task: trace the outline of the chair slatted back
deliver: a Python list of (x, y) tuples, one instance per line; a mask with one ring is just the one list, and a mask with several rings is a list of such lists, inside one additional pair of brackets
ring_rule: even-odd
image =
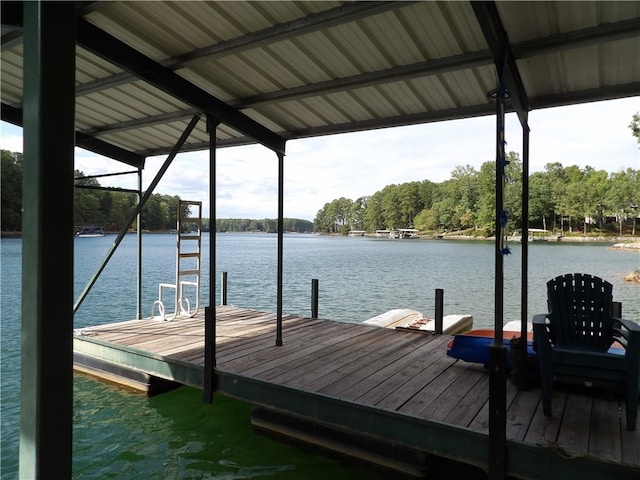
[(600, 278), (586, 274), (575, 273), (559, 276), (547, 282), (547, 297), (549, 310), (550, 328), (550, 334), (552, 341), (556, 346), (564, 348), (573, 348), (606, 352), (613, 340), (613, 321), (611, 317), (612, 301), (612, 284)]

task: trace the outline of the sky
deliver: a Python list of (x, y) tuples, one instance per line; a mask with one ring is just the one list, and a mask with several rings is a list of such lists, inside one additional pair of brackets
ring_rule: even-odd
[[(483, 117), (287, 141), (284, 168), (284, 217), (313, 221), (318, 211), (334, 199), (345, 197), (352, 200), (372, 194), (391, 184), (428, 180), (438, 183), (449, 179), (456, 166), (470, 166), (478, 170), (485, 161), (495, 161), (495, 116)], [(546, 164), (558, 162), (565, 166), (590, 167), (612, 173), (629, 168), (640, 169), (640, 146), (629, 128), (633, 114), (640, 112), (640, 96), (624, 99), (537, 110), (529, 113), (530, 141), (530, 172), (543, 171)], [(223, 147), (217, 152), (216, 207), (217, 218), (278, 218), (278, 158), (264, 146)], [(179, 196), (184, 200), (203, 201), (203, 217), (210, 218), (208, 153), (204, 151), (178, 154), (153, 193)], [(87, 175), (129, 171), (131, 167), (76, 147), (75, 168)], [(505, 128), (506, 152), (515, 151), (522, 159), (522, 130), (515, 114), (507, 114)], [(0, 128), (0, 148), (22, 153), (22, 129), (1, 121)], [(102, 186), (136, 188), (137, 175), (98, 178)], [(143, 189), (149, 185), (166, 158), (148, 157), (143, 174)]]

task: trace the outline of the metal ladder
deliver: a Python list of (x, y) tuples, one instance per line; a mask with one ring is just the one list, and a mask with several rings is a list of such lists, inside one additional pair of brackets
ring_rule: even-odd
[[(158, 298), (154, 303), (152, 307), (151, 317), (166, 321), (174, 320), (178, 315), (190, 318), (198, 312), (200, 304), (200, 290), (202, 219), (202, 202), (180, 200), (178, 205), (177, 224), (176, 273), (175, 284), (160, 283)], [(171, 316), (166, 313), (163, 297), (164, 290), (174, 290), (174, 308)], [(186, 292), (195, 293), (195, 304), (192, 311)], [(192, 216), (192, 207), (196, 207), (197, 215)], [(157, 306), (159, 315), (154, 315)]]

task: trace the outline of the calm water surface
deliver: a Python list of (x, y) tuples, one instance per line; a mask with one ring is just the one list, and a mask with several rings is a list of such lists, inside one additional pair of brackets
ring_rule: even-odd
[[(222, 479), (269, 478), (295, 479), (355, 479), (364, 477), (359, 468), (254, 434), (249, 423), (250, 406), (218, 395), (212, 406), (201, 403), (201, 391), (186, 387), (152, 398), (123, 391), (77, 374), (74, 385), (74, 478), (161, 479), (213, 478)], [(462, 313), (474, 315), (474, 327), (490, 327), (494, 320), (494, 247), (492, 242), (460, 242), (332, 237), (285, 235), (284, 313), (310, 315), (311, 279), (319, 279), (320, 317), (359, 322), (395, 307), (415, 308), (432, 317), (436, 287), (444, 290), (445, 314)], [(614, 299), (623, 302), (624, 317), (640, 321), (640, 287), (623, 281), (623, 275), (640, 267), (640, 253), (614, 250), (607, 244), (532, 244), (530, 245), (528, 316), (546, 311), (544, 282), (557, 275), (569, 272), (586, 272), (606, 278), (614, 285)], [(1, 239), (1, 368), (2, 479), (17, 478), (19, 409), (21, 239)], [(259, 234), (220, 234), (217, 239), (216, 278), (224, 271), (228, 272), (228, 304), (270, 311), (276, 311), (276, 235)], [(128, 235), (76, 314), (75, 328), (136, 318), (136, 244), (134, 235)], [(142, 315), (147, 317), (158, 294), (158, 282), (175, 282), (175, 237), (171, 235), (144, 235)], [(103, 238), (75, 240), (75, 289), (78, 296), (116, 238), (109, 234)], [(510, 256), (505, 257), (505, 322), (520, 317), (520, 245), (514, 244)], [(209, 304), (209, 277), (203, 274), (200, 305)], [(204, 265), (208, 265), (208, 235), (203, 236)], [(367, 472), (367, 478), (385, 478), (376, 472)]]

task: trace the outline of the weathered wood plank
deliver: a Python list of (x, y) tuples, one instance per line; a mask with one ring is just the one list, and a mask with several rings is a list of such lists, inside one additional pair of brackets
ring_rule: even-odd
[(634, 431), (626, 431), (626, 418), (625, 416), (623, 427), (621, 433), (621, 454), (622, 462), (629, 465), (637, 465), (640, 469), (640, 435), (638, 430)]
[(352, 371), (356, 370), (366, 363), (372, 354), (376, 352), (383, 355), (387, 348), (392, 348), (397, 343), (402, 341), (389, 329), (384, 329), (386, 332), (374, 332), (369, 328), (366, 335), (373, 335), (372, 341), (359, 341), (355, 348), (343, 353), (334, 356), (335, 360), (326, 363), (323, 359), (319, 359), (321, 363), (307, 373), (300, 373), (290, 384), (309, 391), (319, 391), (323, 388), (346, 376)]
[(325, 348), (312, 357), (308, 357), (280, 365), (280, 367), (263, 373), (262, 377), (274, 382), (285, 383), (290, 386), (296, 386), (320, 375), (326, 374), (339, 361), (342, 365), (349, 361), (349, 355), (359, 355), (359, 349), (380, 339), (378, 333), (370, 329), (358, 331), (336, 339), (335, 343)]
[(485, 376), (476, 369), (466, 368), (458, 361), (450, 366), (447, 370), (457, 371), (458, 375), (452, 382), (450, 388), (447, 388), (428, 405), (423, 410), (417, 413), (420, 417), (442, 422), (462, 400), (463, 398), (467, 397), (477, 384), (481, 376)]
[(405, 356), (408, 352), (412, 351), (418, 346), (424, 345), (422, 340), (422, 336), (409, 333), (407, 334), (415, 338), (398, 339), (400, 340), (392, 346), (388, 346), (371, 352), (369, 356), (361, 361), (357, 362), (357, 369), (350, 365), (338, 370), (344, 371), (347, 375), (336, 378), (334, 382), (320, 390), (323, 394), (339, 396), (345, 398), (352, 398), (358, 392), (351, 391), (351, 395), (345, 395), (344, 392), (359, 384), (366, 381), (373, 375), (390, 364)]
[[(413, 396), (428, 383), (432, 380), (434, 374), (426, 371), (434, 372), (433, 367), (443, 356), (444, 346), (442, 342), (442, 337), (429, 336), (428, 341), (424, 345), (420, 345), (413, 351), (376, 374), (379, 378), (376, 385), (361, 395), (357, 400), (395, 410)], [(388, 369), (397, 369), (397, 373), (390, 375)]]
[(621, 431), (623, 422), (626, 428), (626, 424), (621, 417), (621, 412), (618, 400), (608, 400), (597, 396), (593, 399), (592, 410), (591, 427), (589, 435), (589, 440), (588, 453), (596, 457), (615, 462), (619, 462), (622, 458)]
[(562, 419), (562, 423), (557, 442), (558, 447), (568, 455), (584, 455), (588, 451), (589, 433), (589, 426), (591, 418), (592, 400), (591, 396), (579, 395), (571, 392), (568, 396)]
[[(488, 399), (484, 406), (480, 410), (474, 419), (470, 422), (469, 427), (472, 430), (483, 433), (488, 434), (489, 428), (489, 409), (490, 407)], [(506, 405), (508, 410), (509, 406), (515, 397), (518, 389), (510, 383), (512, 382), (507, 381), (506, 388)]]
[[(487, 371), (483, 367), (476, 365), (470, 364), (465, 366), (467, 370), (476, 372), (477, 380), (474, 384), (470, 382), (467, 394), (463, 397), (452, 408), (449, 414), (443, 420), (445, 423), (459, 425), (466, 428), (488, 401), (489, 387), (489, 376)], [(464, 363), (459, 361), (458, 363)]]
[[(556, 445), (561, 423), (562, 414), (565, 408), (567, 397), (567, 392), (559, 391), (554, 393), (552, 405), (552, 417), (547, 417), (544, 415), (541, 403), (536, 407), (534, 416), (525, 436), (524, 442), (537, 445)], [(532, 391), (534, 398), (541, 399), (540, 389), (538, 388)]]
[[(217, 366), (221, 369), (252, 381), (262, 380), (310, 395), (320, 392), (319, 398), (380, 409), (380, 422), (389, 421), (388, 415), (414, 417), (450, 427), (460, 426), (460, 436), (469, 433), (486, 435), (488, 431), (488, 374), (485, 368), (446, 357), (447, 336), (421, 335), (365, 325), (304, 318), (291, 315), (283, 316), (283, 346), (275, 346), (276, 314), (226, 306), (217, 308), (216, 323)], [(640, 467), (640, 432), (626, 432), (624, 415), (620, 416), (618, 403), (595, 396), (594, 392), (561, 388), (554, 389), (553, 418), (546, 418), (542, 413), (539, 388), (521, 393), (512, 383), (507, 382), (507, 438), (538, 449), (552, 450), (568, 457), (596, 459)], [(75, 330), (83, 341), (94, 342), (93, 351), (99, 354), (111, 344), (129, 359), (143, 352), (155, 361), (168, 358), (178, 361), (181, 369), (191, 368), (199, 373), (204, 361), (204, 338), (203, 313), (190, 319), (179, 318), (168, 323), (152, 319), (137, 320)]]
[(224, 363), (224, 367), (244, 374), (248, 376), (255, 376), (278, 365), (314, 352), (324, 347), (323, 343), (325, 339), (344, 331), (340, 324), (325, 327), (314, 335), (310, 330), (302, 330), (290, 335), (290, 341), (284, 342), (282, 346), (274, 346), (244, 355), (232, 360), (225, 359)]

